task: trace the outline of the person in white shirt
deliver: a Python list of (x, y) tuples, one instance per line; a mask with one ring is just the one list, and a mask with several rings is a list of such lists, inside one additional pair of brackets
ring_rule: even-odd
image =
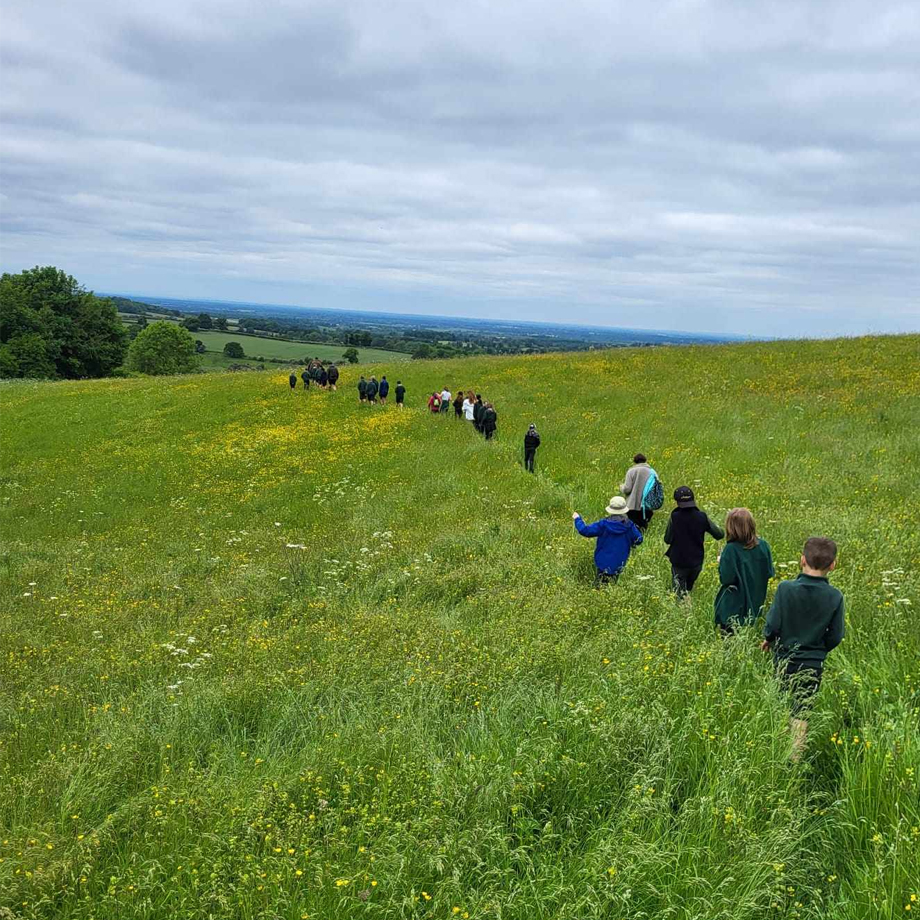
[(441, 403), (440, 410), (441, 414), (446, 416), (446, 414), (449, 410), (452, 396), (451, 392), (445, 386), (441, 392)]
[(468, 422), (473, 422), (474, 418), (475, 397), (471, 390), (467, 395), (463, 402), (462, 410), (465, 418)]

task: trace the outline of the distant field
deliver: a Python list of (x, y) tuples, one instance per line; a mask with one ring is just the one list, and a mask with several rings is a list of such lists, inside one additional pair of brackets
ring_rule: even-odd
[[(340, 360), (347, 346), (316, 343), (294, 342), (233, 332), (200, 331), (191, 334), (204, 343), (206, 349), (214, 355), (202, 355), (202, 367), (215, 369), (224, 368), (241, 360), (251, 361), (255, 358), (301, 360), (305, 358), (318, 358), (324, 360)], [(371, 348), (358, 348), (359, 364), (410, 361), (410, 354)], [(229, 341), (239, 341), (246, 355), (246, 359), (225, 359), (222, 353), (224, 346)], [(125, 324), (135, 323), (137, 318), (134, 314), (118, 313)], [(177, 321), (175, 317), (148, 313), (148, 320), (159, 319), (170, 321)]]
[[(305, 357), (333, 360), (340, 360), (347, 346), (312, 343), (293, 342), (231, 333), (198, 331), (193, 337), (201, 340), (209, 351), (222, 352), (226, 343), (230, 341), (240, 342), (248, 358), (262, 356), (268, 359), (277, 358), (299, 360)], [(411, 357), (407, 354), (369, 348), (358, 348), (360, 363), (384, 363), (390, 361), (405, 361)]]
[[(202, 355), (202, 366), (206, 368), (223, 368), (243, 360), (251, 361), (256, 357), (287, 359), (299, 361), (305, 358), (318, 358), (324, 360), (340, 360), (347, 346), (315, 343), (294, 342), (230, 332), (200, 331), (191, 334), (203, 342), (208, 352), (215, 352), (212, 356)], [(412, 358), (409, 354), (372, 348), (358, 348), (359, 363), (373, 363), (402, 362)], [(225, 344), (230, 341), (239, 341), (246, 355), (246, 359), (225, 359), (222, 353)], [(126, 323), (134, 323), (135, 317), (131, 314), (119, 314)], [(164, 316), (163, 319), (169, 320), (174, 318)]]

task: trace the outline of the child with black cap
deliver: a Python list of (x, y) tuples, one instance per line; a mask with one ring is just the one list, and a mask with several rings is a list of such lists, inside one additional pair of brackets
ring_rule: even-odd
[(535, 424), (531, 423), (524, 437), (524, 465), (526, 470), (532, 473), (535, 473), (535, 456), (537, 448), (540, 446), (541, 440), (539, 435), (536, 429)]
[(673, 492), (677, 507), (672, 511), (663, 540), (668, 546), (666, 553), (671, 563), (673, 589), (680, 598), (690, 593), (702, 569), (704, 558), (704, 539), (707, 532), (718, 541), (724, 538), (724, 531), (708, 518), (707, 514), (697, 507), (693, 491), (687, 486), (680, 486)]

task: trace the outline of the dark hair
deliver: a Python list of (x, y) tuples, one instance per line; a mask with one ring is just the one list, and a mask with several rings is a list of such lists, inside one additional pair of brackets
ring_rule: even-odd
[(642, 463), (647, 462), (647, 458), (643, 453), (638, 453), (633, 457), (634, 463)]
[(397, 380), (397, 385), (401, 385), (401, 380)]
[(820, 571), (828, 571), (835, 560), (837, 555), (837, 545), (832, 539), (824, 537), (812, 537), (805, 541), (803, 552), (807, 565), (811, 568)]

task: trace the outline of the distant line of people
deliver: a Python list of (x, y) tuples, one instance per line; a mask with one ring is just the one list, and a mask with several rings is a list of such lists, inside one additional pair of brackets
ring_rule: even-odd
[(365, 379), (364, 375), (361, 375), (357, 384), (357, 388), (360, 402), (372, 404), (376, 403), (379, 396), (380, 404), (386, 405), (390, 386), (385, 374), (378, 383), (376, 376), (371, 376), (369, 380)]
[(482, 434), (486, 440), (492, 440), (496, 433), (498, 416), (493, 404), (483, 400), (482, 395), (470, 390), (465, 392), (459, 387), (455, 396), (445, 385), (441, 391), (434, 391), (430, 394), (427, 404), (429, 412), (440, 417), (448, 417), (450, 408), (454, 409), (454, 421), (464, 420), (471, 423), (476, 431)]
[[(327, 368), (318, 361), (312, 361), (304, 368), (300, 375), (304, 390), (308, 390), (312, 381), (321, 388), (336, 391), (339, 377), (339, 368), (334, 364), (330, 364)], [(291, 370), (289, 377), (289, 384), (292, 392), (296, 389), (298, 380), (296, 370)]]

